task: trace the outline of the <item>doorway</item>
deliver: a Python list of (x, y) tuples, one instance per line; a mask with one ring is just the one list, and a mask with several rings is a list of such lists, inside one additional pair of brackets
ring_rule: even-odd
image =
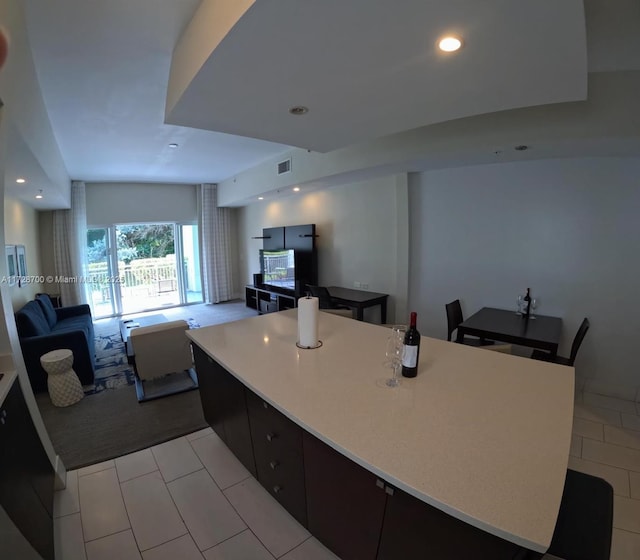
[(156, 223), (152, 224), (117, 224), (106, 227), (87, 229), (87, 258), (90, 281), (87, 285), (88, 297), (95, 318), (128, 314), (191, 303), (203, 302), (201, 284), (197, 224)]

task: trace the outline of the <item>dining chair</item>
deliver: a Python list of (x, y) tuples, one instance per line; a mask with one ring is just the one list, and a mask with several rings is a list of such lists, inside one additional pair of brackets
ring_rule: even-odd
[(557, 356), (553, 356), (546, 352), (539, 350), (534, 350), (531, 356), (531, 358), (543, 361), (551, 362), (563, 365), (573, 366), (579, 349), (586, 334), (590, 326), (589, 319), (584, 318), (575, 336), (571, 347), (571, 351), (569, 357)]
[(613, 489), (607, 481), (595, 476), (568, 469), (564, 489), (557, 520), (548, 554), (567, 560), (608, 560), (610, 556), (613, 515)]
[(353, 310), (346, 306), (338, 304), (332, 301), (330, 293), (326, 287), (311, 285), (307, 285), (308, 290), (313, 297), (317, 297), (319, 301), (319, 310), (329, 312), (335, 314), (353, 317)]
[[(463, 317), (461, 306), (459, 299), (458, 299), (446, 304), (447, 326), (447, 341), (452, 341), (452, 334), (464, 320)], [(493, 345), (495, 341), (471, 337), (467, 337), (465, 336), (462, 343), (466, 345), (477, 346), (484, 346)]]

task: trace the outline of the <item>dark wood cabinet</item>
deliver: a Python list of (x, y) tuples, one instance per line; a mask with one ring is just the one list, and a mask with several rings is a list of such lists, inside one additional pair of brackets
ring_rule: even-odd
[(392, 486), (309, 433), (250, 390), (194, 344), (194, 355), (205, 418), (236, 456), (278, 502), (320, 541), (343, 560), (395, 560), (399, 558), (434, 558), (448, 560), (471, 557), (481, 560), (533, 560), (540, 556), (461, 521)]
[(256, 477), (256, 473), (246, 401), (244, 385), (211, 358), (197, 345), (193, 345), (194, 360), (198, 378), (199, 388), (204, 415), (208, 423), (247, 469)]
[(54, 483), (54, 471), (35, 428), (25, 401), (18, 380), (15, 380), (0, 410), (0, 504), (15, 525), (38, 553), (46, 560), (54, 559), (53, 522), (52, 518)]
[(388, 495), (377, 560), (395, 560), (399, 558), (436, 558), (440, 560), (456, 560), (470, 557), (469, 551), (473, 551), (473, 558), (479, 560), (510, 560), (527, 556), (517, 556), (524, 553), (519, 546), (483, 531), (451, 516), (400, 490), (386, 486)]
[(259, 310), (259, 304), (257, 296), (258, 290), (253, 286), (245, 286), (245, 298), (246, 306), (257, 311)]
[(257, 475), (258, 480), (273, 497), (303, 525), (307, 525), (302, 438), (302, 429), (254, 393), (247, 389), (247, 401)]
[(253, 286), (245, 286), (245, 296), (246, 306), (256, 310), (261, 314), (286, 310), (291, 309), (296, 307), (296, 298), (292, 295), (288, 295)]
[(306, 490), (307, 496), (308, 529), (313, 535), (343, 560), (372, 560), (376, 558), (377, 550), (385, 512), (386, 496), (384, 483), (370, 472), (358, 465), (305, 431), (303, 437)]
[(266, 250), (280, 250), (285, 248), (285, 227), (273, 227), (271, 228), (264, 228), (262, 232), (263, 240), (263, 248)]
[(245, 291), (246, 305), (262, 313), (285, 310), (296, 307), (296, 300), (307, 293), (307, 285), (318, 285), (318, 259), (316, 245), (316, 224), (305, 224), (292, 226), (263, 228), (262, 232), (263, 250), (269, 251), (294, 250), (295, 254), (295, 289), (271, 287), (266, 282), (264, 285), (246, 286)]

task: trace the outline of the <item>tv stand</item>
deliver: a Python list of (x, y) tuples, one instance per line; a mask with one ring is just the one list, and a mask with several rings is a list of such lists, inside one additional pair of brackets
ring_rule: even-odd
[(274, 291), (265, 286), (260, 287), (251, 285), (245, 286), (245, 294), (246, 306), (255, 310), (260, 314), (274, 312), (297, 307), (297, 300), (294, 294), (286, 294)]

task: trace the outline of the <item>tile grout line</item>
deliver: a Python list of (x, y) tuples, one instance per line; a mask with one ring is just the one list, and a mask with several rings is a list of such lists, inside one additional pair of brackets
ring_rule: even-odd
[[(229, 505), (247, 528), (242, 531), (233, 535), (208, 549), (214, 548), (223, 542), (235, 537), (246, 530), (250, 531), (256, 539), (275, 560), (276, 557), (260, 539), (251, 528), (248, 523), (227, 497), (225, 493), (225, 490), (232, 488), (244, 482), (250, 478), (254, 478), (252, 474), (248, 471), (249, 476), (227, 487), (226, 489), (222, 489), (213, 476), (205, 466), (204, 469), (207, 473), (209, 477), (213, 482)], [(189, 443), (193, 451), (201, 462), (202, 461), (189, 440)]]
[[(167, 486), (167, 482), (165, 480), (152, 452), (152, 454), (154, 461), (158, 467), (157, 471), (153, 471), (144, 475), (139, 476), (124, 482), (127, 483), (138, 478), (152, 474), (159, 471), (161, 481), (173, 504), (187, 532), (174, 538), (167, 541), (162, 542), (155, 546), (144, 550), (144, 552), (165, 544), (172, 541), (185, 536), (187, 534), (193, 539), (187, 524), (180, 513), (178, 508), (173, 499), (173, 497)], [(130, 519), (128, 510), (126, 502), (122, 493), (122, 482), (119, 482), (120, 489), (123, 500), (127, 514), (128, 519), (129, 517), (130, 528), (139, 552), (142, 556), (143, 551), (140, 546)]]

